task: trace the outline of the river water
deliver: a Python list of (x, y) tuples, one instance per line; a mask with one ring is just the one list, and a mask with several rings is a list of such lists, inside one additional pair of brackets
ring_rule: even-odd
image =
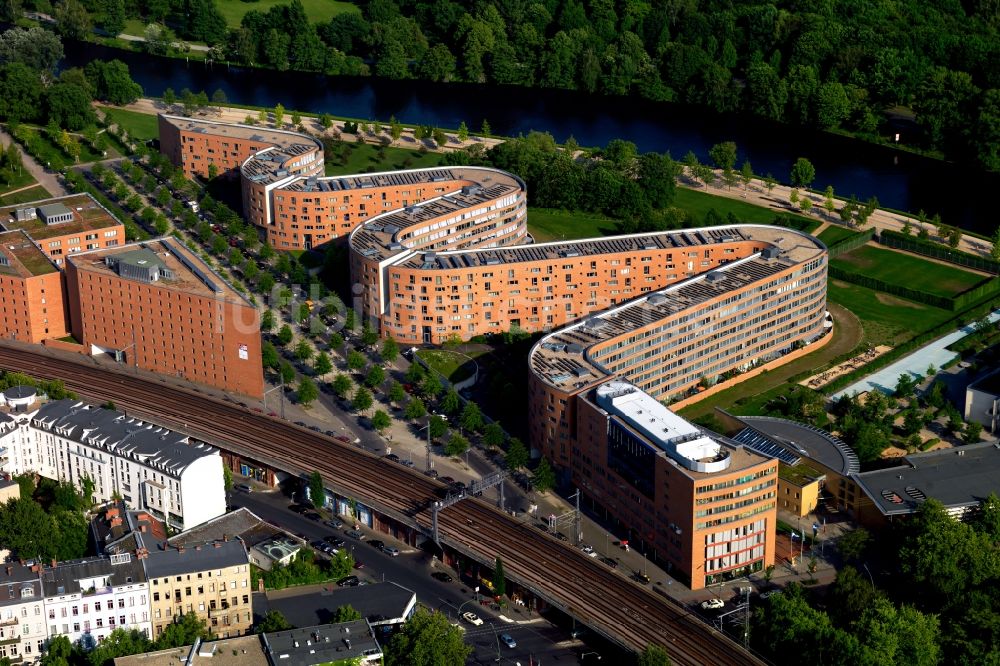
[(786, 126), (736, 114), (719, 115), (701, 109), (628, 98), (594, 97), (575, 92), (461, 84), (441, 84), (255, 70), (159, 57), (67, 41), (64, 67), (84, 66), (92, 58), (119, 58), (128, 64), (133, 77), (149, 95), (159, 96), (169, 86), (179, 93), (183, 88), (211, 93), (221, 88), (231, 102), (272, 107), (279, 102), (289, 109), (384, 121), (393, 115), (404, 122), (456, 128), (463, 119), (474, 132), (486, 118), (495, 134), (514, 136), (534, 130), (549, 131), (560, 142), (572, 135), (583, 146), (599, 146), (617, 137), (632, 140), (643, 151), (669, 151), (677, 160), (692, 150), (705, 162), (711, 145), (731, 139), (739, 145), (739, 160), (750, 159), (756, 173), (772, 173), (780, 181), (787, 181), (791, 165), (797, 157), (808, 157), (816, 167), (816, 188), (832, 185), (838, 196), (877, 197), (884, 207), (941, 214), (943, 221), (991, 236), (999, 224), (989, 192), (1000, 192), (1000, 174), (985, 173), (970, 167), (926, 158), (829, 134)]

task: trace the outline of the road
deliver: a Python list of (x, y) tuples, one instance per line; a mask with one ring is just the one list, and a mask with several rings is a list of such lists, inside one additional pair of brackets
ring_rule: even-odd
[[(527, 664), (529, 655), (536, 661), (570, 663), (587, 649), (581, 641), (572, 639), (564, 628), (557, 627), (542, 617), (514, 605), (500, 614), (477, 603), (475, 589), (463, 583), (456, 572), (437, 563), (436, 567), (427, 553), (408, 547), (386, 535), (362, 528), (370, 539), (378, 539), (403, 550), (399, 557), (391, 557), (368, 545), (366, 541), (355, 541), (341, 534), (351, 549), (354, 557), (365, 564), (364, 569), (354, 572), (363, 580), (374, 582), (392, 581), (414, 592), (419, 603), (444, 613), (465, 629), (466, 640), (474, 649), (470, 664), (496, 663), (498, 641), (503, 658)], [(230, 499), (233, 507), (245, 507), (264, 519), (312, 541), (336, 533), (333, 529), (289, 510), (292, 499), (278, 491), (248, 493), (235, 491)], [(484, 622), (483, 626), (475, 627), (457, 619), (460, 607), (464, 611), (474, 611)], [(457, 580), (450, 583), (437, 582), (430, 574), (436, 570), (446, 571)], [(501, 633), (508, 633), (517, 643), (517, 647), (509, 648), (497, 639)]]

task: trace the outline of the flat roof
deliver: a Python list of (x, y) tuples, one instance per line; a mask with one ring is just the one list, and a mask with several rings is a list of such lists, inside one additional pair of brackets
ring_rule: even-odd
[[(844, 442), (825, 430), (786, 419), (767, 416), (741, 416), (729, 414), (766, 439), (770, 444), (796, 457), (804, 457), (844, 476), (858, 473), (860, 469), (859, 461), (854, 451)], [(762, 447), (754, 447), (761, 453), (783, 460), (788, 464), (791, 460), (776, 450), (770, 453)]]
[(120, 277), (116, 270), (106, 265), (105, 257), (114, 257), (130, 261), (142, 256), (149, 260), (149, 254), (139, 254), (143, 249), (151, 252), (158, 261), (171, 272), (172, 278), (161, 277), (151, 285), (211, 298), (216, 298), (240, 305), (250, 305), (249, 301), (188, 248), (174, 238), (165, 237), (157, 239), (70, 255), (66, 258), (78, 269)]
[(1000, 370), (995, 370), (969, 384), (968, 388), (996, 396), (1000, 396)]
[(197, 646), (184, 646), (157, 651), (115, 658), (114, 666), (190, 666), (269, 666), (259, 634), (250, 635), (197, 643)]
[(145, 560), (146, 574), (151, 578), (158, 578), (244, 565), (249, 563), (248, 555), (243, 543), (238, 539), (234, 538), (227, 541), (221, 541), (187, 547), (182, 545), (174, 546), (168, 545), (164, 548), (162, 543), (153, 542), (146, 544), (140, 533), (139, 538), (149, 552)]
[(948, 508), (960, 508), (977, 506), (991, 493), (1000, 493), (1000, 444), (982, 443), (905, 456), (903, 465), (852, 475), (853, 479), (872, 500), (884, 515), (900, 515), (913, 513), (926, 498), (937, 499)]
[(780, 463), (778, 473), (779, 478), (786, 480), (800, 487), (807, 485), (825, 476), (824, 473), (804, 463), (799, 463), (795, 465), (791, 465)]
[(349, 604), (373, 625), (394, 620), (405, 619), (416, 603), (416, 596), (414, 592), (394, 582), (389, 581), (361, 586), (340, 588), (333, 584), (320, 584), (269, 591), (255, 594), (254, 603), (254, 615), (262, 619), (270, 609), (280, 611), (292, 626), (307, 626), (330, 623), (337, 609)]
[[(99, 230), (122, 224), (119, 220), (100, 204), (88, 193), (79, 193), (67, 196), (8, 206), (0, 207), (0, 227), (6, 230), (24, 230), (36, 241), (54, 237)], [(45, 208), (57, 212), (60, 205), (64, 206), (73, 213), (73, 219), (67, 222), (50, 225), (39, 217), (31, 220), (19, 221), (15, 219), (15, 211), (26, 208)]]
[(246, 547), (250, 548), (273, 537), (284, 533), (277, 527), (268, 523), (245, 507), (241, 507), (179, 533), (169, 538), (168, 543), (173, 546), (183, 545), (190, 546), (238, 537), (242, 540)]
[[(573, 391), (584, 391), (601, 383), (609, 376), (604, 367), (588, 352), (594, 345), (634, 333), (639, 328), (692, 309), (705, 302), (768, 279), (781, 272), (821, 256), (825, 251), (825, 245), (813, 236), (791, 229), (766, 225), (741, 225), (698, 229), (702, 244), (724, 242), (718, 235), (761, 242), (762, 250), (775, 249), (774, 256), (766, 257), (763, 252), (712, 269), (581, 319), (541, 338), (529, 351), (529, 361), (532, 371), (549, 385)], [(651, 237), (689, 234), (691, 230), (654, 234), (643, 234), (607, 239), (623, 243)], [(600, 239), (586, 239), (577, 243), (592, 243)]]
[(311, 666), (359, 658), (369, 658), (381, 654), (381, 650), (368, 623), (363, 620), (344, 623), (319, 625), (283, 631), (264, 633), (262, 637), (265, 651), (272, 664), (286, 666)]
[(0, 234), (0, 253), (7, 259), (6, 263), (0, 263), (0, 274), (11, 275), (22, 278), (26, 278), (58, 272), (58, 269), (50, 259), (23, 230), (8, 231)]

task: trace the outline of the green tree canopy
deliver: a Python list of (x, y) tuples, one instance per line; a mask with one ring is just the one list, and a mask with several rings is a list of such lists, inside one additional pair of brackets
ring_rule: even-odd
[(386, 648), (385, 655), (386, 666), (462, 666), (474, 649), (464, 641), (464, 632), (452, 625), (444, 614), (419, 608), (413, 615), (392, 638)]
[(267, 633), (292, 629), (292, 626), (280, 611), (271, 609), (267, 612), (261, 621), (254, 628), (255, 633)]

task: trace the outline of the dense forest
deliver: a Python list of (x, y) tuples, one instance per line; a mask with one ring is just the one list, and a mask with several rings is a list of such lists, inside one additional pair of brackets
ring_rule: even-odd
[(84, 0), (89, 10), (120, 23), (126, 15), (148, 22), (165, 22), (182, 37), (217, 45), (213, 55), (240, 63), (341, 74), (372, 74), (395, 79), (412, 78), (550, 87), (702, 105), (723, 112), (748, 112), (771, 119), (827, 129), (839, 127), (865, 137), (887, 132), (886, 110), (915, 115), (920, 134), (912, 140), (920, 146), (1000, 171), (1000, 4), (995, 0), (794, 0), (733, 2), (714, 0), (361, 0), (358, 12), (341, 13), (324, 23), (311, 25), (300, 1), (247, 13), (238, 27), (228, 27), (213, 0)]

